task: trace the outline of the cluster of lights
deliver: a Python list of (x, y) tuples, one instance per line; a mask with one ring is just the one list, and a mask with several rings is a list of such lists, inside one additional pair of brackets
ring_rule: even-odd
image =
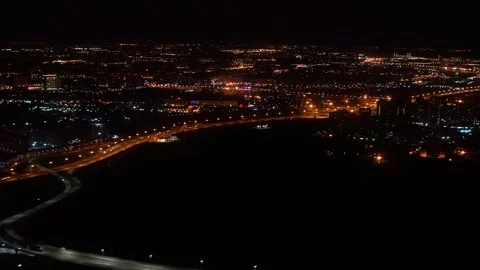
[[(106, 148), (110, 148), (108, 149), (104, 149), (104, 147), (100, 147), (97, 153), (101, 153), (106, 154), (108, 150), (109, 151), (112, 152), (113, 150), (110, 144), (107, 144)], [(115, 135), (113, 138), (122, 142), (124, 142), (125, 139)], [(69, 161), (75, 161), (75, 159), (71, 159), (72, 156), (68, 157), (65, 157), (64, 160), (65, 163)], [(79, 154), (76, 156), (80, 159), (84, 158), (84, 154)], [(45, 154), (49, 153), (49, 151), (42, 151), (35, 154), (41, 154), (39, 153)], [(246, 120), (245, 116), (244, 115), (240, 115), (240, 120)], [(156, 131), (158, 136), (159, 135), (164, 132), (157, 132), (157, 129), (153, 129), (154, 134)], [(91, 150), (88, 152), (92, 155), (95, 154), (95, 150)], [(54, 161), (48, 161), (49, 166), (50, 165), (54, 165)], [(187, 126), (187, 122), (185, 120), (183, 123), (183, 127)], [(218, 117), (214, 119), (217, 121), (221, 121), (221, 118)], [(197, 124), (199, 120), (194, 120), (193, 123)], [(141, 133), (136, 133), (136, 137), (140, 137), (140, 134)], [(118, 141), (114, 141), (112, 144), (117, 145)], [(14, 167), (9, 170), (13, 173), (14, 173)], [(204, 120), (206, 124), (209, 122), (209, 119)], [(148, 134), (148, 130), (146, 130), (142, 133), (147, 134)], [(283, 114), (280, 112), (277, 113), (280, 117)], [(252, 117), (256, 117), (258, 115), (253, 113)], [(161, 130), (165, 130), (167, 127), (163, 126)], [(232, 116), (229, 116), (227, 119), (232, 120)], [(173, 123), (172, 127), (176, 127), (178, 125), (174, 124)], [(132, 139), (132, 138), (131, 134), (128, 138), (128, 139)], [(267, 113), (265, 113), (265, 117), (266, 116), (270, 115)], [(151, 137), (149, 136), (145, 138), (149, 139)], [(32, 169), (35, 165), (31, 165)], [(16, 166), (19, 163), (15, 163)], [(67, 150), (66, 148), (63, 150)], [(188, 121), (191, 122), (193, 121)]]

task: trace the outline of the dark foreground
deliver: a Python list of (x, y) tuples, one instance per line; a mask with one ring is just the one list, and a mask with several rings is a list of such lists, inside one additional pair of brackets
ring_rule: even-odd
[[(468, 213), (475, 200), (475, 189), (471, 187), (475, 179), (468, 175), (476, 172), (477, 164), (460, 164), (451, 162), (408, 160), (378, 164), (364, 157), (364, 147), (351, 142), (334, 139), (320, 139), (311, 135), (323, 124), (299, 122), (276, 123), (271, 130), (252, 130), (250, 125), (208, 130), (182, 135), (183, 141), (170, 144), (150, 144), (75, 172), (83, 182), (82, 190), (64, 202), (18, 225), (19, 233), (36, 241), (99, 254), (104, 248), (104, 254), (137, 260), (191, 267), (200, 267), (200, 260), (204, 260), (204, 269), (252, 269), (253, 264), (265, 269), (317, 268), (339, 263), (364, 264), (393, 263), (467, 263), (475, 253), (467, 243), (476, 237), (471, 232), (475, 215)], [(325, 155), (327, 150), (347, 154), (332, 156)]]

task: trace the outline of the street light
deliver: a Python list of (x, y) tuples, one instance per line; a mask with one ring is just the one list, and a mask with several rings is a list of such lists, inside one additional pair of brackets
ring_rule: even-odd
[(149, 259), (152, 260), (153, 256), (154, 255), (149, 255)]
[(255, 265), (252, 267), (256, 270), (258, 266), (256, 265)]
[(200, 269), (203, 269), (203, 266), (204, 260), (200, 260)]
[(101, 252), (103, 256), (105, 250), (103, 249), (101, 249)]

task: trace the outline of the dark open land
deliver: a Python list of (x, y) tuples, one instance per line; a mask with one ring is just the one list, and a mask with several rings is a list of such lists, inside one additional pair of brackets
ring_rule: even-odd
[[(454, 215), (464, 228), (471, 226), (474, 216), (463, 214), (473, 202), (472, 192), (452, 185), (472, 183), (476, 165), (436, 160), (408, 160), (376, 164), (372, 158), (364, 157), (364, 145), (336, 138), (321, 138), (311, 135), (324, 126), (323, 120), (271, 122), (269, 130), (254, 130), (252, 125), (208, 129), (179, 135), (181, 141), (168, 144), (147, 144), (112, 158), (74, 172), (84, 182), (81, 190), (63, 202), (17, 225), (20, 234), (39, 242), (98, 254), (102, 248), (107, 255), (146, 261), (152, 253), (152, 262), (199, 268), (199, 259), (205, 260), (204, 267), (210, 269), (251, 269), (254, 264), (266, 269), (290, 269), (294, 266), (318, 266), (335, 263), (428, 262), (435, 258), (451, 262), (462, 256), (467, 259), (471, 251), (455, 244), (458, 239), (470, 238), (459, 230), (446, 226)], [(338, 153), (331, 156), (326, 155), (327, 151)], [(443, 218), (449, 213), (449, 221)]]

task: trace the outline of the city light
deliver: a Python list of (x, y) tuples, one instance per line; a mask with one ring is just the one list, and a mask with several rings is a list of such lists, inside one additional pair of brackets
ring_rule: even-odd
[[(371, 4), (331, 3), (317, 7), (294, 1), (289, 3), (243, 3), (222, 5), (199, 2), (199, 9), (179, 1), (178, 7), (170, 7), (161, 1), (150, 1), (144, 8), (137, 2), (117, 5), (72, 3), (70, 9), (41, 2), (37, 8), (23, 2), (19, 8), (4, 7), (4, 41), (1, 46), (0, 95), (1, 124), (0, 145), (0, 188), (5, 217), (0, 222), (1, 253), (7, 267), (35, 268), (45, 260), (57, 260), (99, 268), (174, 270), (178, 268), (153, 264), (174, 262), (188, 267), (275, 269), (289, 264), (260, 253), (257, 259), (248, 254), (252, 248), (267, 251), (281, 247), (291, 260), (293, 250), (308, 249), (305, 244), (262, 243), (264, 224), (279, 225), (270, 219), (278, 207), (286, 229), (277, 235), (280, 240), (318, 233), (320, 226), (307, 226), (289, 213), (290, 209), (302, 211), (327, 222), (333, 219), (321, 211), (322, 205), (303, 203), (305, 199), (323, 196), (319, 183), (398, 183), (414, 184), (385, 191), (377, 185), (359, 189), (326, 190), (328, 207), (357, 204), (374, 193), (392, 197), (392, 191), (402, 195), (401, 203), (410, 202), (404, 191), (427, 189), (420, 195), (443, 194), (453, 202), (451, 189), (438, 194), (439, 183), (474, 182), (480, 156), (480, 69), (476, 25), (478, 20), (475, 7), (455, 2), (430, 4), (427, 9), (409, 3)], [(196, 212), (187, 228), (204, 235), (191, 243), (177, 239), (171, 246), (198, 246), (204, 249), (178, 262), (159, 253), (169, 244), (146, 229), (160, 229), (167, 223), (175, 224), (167, 234), (182, 235), (184, 217)], [(238, 241), (223, 241), (221, 246), (205, 228), (222, 227), (230, 214), (237, 212), (229, 200), (244, 207), (230, 232), (249, 235), (245, 247), (238, 248)], [(340, 228), (327, 232), (334, 244), (324, 239), (318, 243), (337, 252), (336, 245), (351, 247)], [(340, 251), (339, 258), (349, 259), (367, 254), (386, 257), (365, 247), (373, 239), (351, 253)], [(206, 257), (229, 249), (239, 249), (238, 260), (224, 263), (224, 258)], [(117, 230), (122, 235), (82, 233), (83, 237), (74, 237), (91, 225), (104, 231)], [(69, 249), (37, 245), (28, 239), (38, 239), (39, 244), (54, 239), (67, 243)], [(35, 229), (34, 219), (42, 221), (69, 225)], [(45, 41), (9, 41), (11, 35), (28, 40), (34, 31)], [(130, 41), (107, 40), (119, 33), (133, 35)], [(226, 214), (210, 215), (212, 206), (226, 208)], [(85, 33), (105, 38), (82, 41), (77, 38)], [(314, 268), (321, 268), (323, 252), (318, 252)], [(379, 248), (393, 254), (400, 253), (386, 244)], [(19, 235), (28, 230), (44, 232), (39, 235)], [(190, 41), (177, 42), (166, 31)], [(290, 269), (304, 268), (299, 258)], [(219, 230), (212, 230), (221, 238), (229, 239)], [(139, 232), (153, 237), (133, 238)], [(371, 236), (376, 233), (360, 230), (360, 234)], [(373, 228), (381, 232), (383, 220)], [(122, 6), (127, 12), (116, 12), (116, 6)], [(46, 22), (56, 19), (55, 28)], [(330, 212), (344, 214), (338, 207)], [(184, 24), (192, 31), (180, 31)], [(376, 204), (387, 205), (382, 197)], [(152, 36), (152, 40), (142, 40), (142, 36)], [(15, 227), (25, 223), (27, 230)], [(205, 40), (217, 36), (224, 40)], [(422, 240), (422, 234), (410, 238)], [(434, 252), (428, 246), (421, 251)], [(422, 246), (413, 240), (412, 247)], [(25, 21), (28, 29), (19, 26)]]

